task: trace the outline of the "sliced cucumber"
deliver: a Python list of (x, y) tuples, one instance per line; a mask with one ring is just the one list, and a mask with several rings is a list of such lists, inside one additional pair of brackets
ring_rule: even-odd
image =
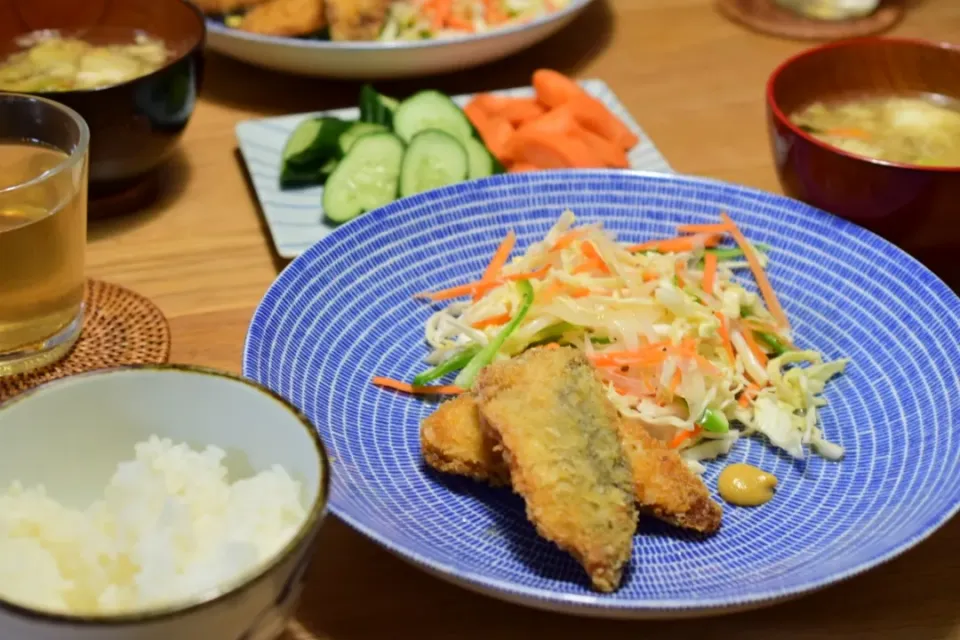
[(282, 153), (283, 164), (302, 165), (311, 165), (317, 168), (331, 158), (336, 156), (339, 150), (339, 142), (341, 135), (353, 125), (340, 119), (329, 117), (306, 119), (296, 127), (287, 140)]
[(474, 179), (486, 177), (494, 174), (502, 172), (503, 168), (499, 162), (490, 152), (483, 143), (474, 138), (469, 138), (462, 143), (467, 154), (469, 167), (468, 175), (469, 179)]
[(326, 217), (334, 223), (344, 223), (366, 212), (389, 203), (396, 198), (399, 178), (404, 157), (404, 145), (398, 137), (388, 132), (366, 134), (358, 139), (327, 180), (323, 196), (323, 206)]
[(468, 178), (469, 166), (468, 155), (462, 144), (456, 139), (444, 131), (429, 129), (419, 133), (413, 137), (403, 158), (402, 168), (400, 176), (400, 195), (404, 197), (432, 189), (463, 181)]
[(473, 127), (464, 113), (448, 96), (436, 91), (421, 91), (400, 103), (394, 114), (393, 125), (395, 133), (408, 143), (420, 132), (430, 129), (440, 130), (452, 136), (462, 143), (473, 136)]
[(392, 126), (394, 112), (399, 104), (397, 100), (379, 93), (369, 85), (364, 85), (361, 90), (359, 102), (360, 114), (360, 121), (363, 122), (382, 125), (388, 127)]
[(321, 166), (309, 165), (300, 166), (291, 164), (285, 164), (281, 171), (280, 178), (280, 185), (281, 189), (294, 189), (322, 185), (332, 173), (338, 164), (337, 159), (330, 159)]
[(365, 122), (354, 122), (339, 136), (339, 147), (341, 154), (346, 155), (358, 139), (363, 136), (374, 133), (381, 133), (388, 132), (389, 128), (381, 124), (377, 124)]

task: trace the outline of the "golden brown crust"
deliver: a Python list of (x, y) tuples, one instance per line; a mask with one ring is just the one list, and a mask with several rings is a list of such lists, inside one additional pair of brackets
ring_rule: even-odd
[(487, 367), (478, 378), (475, 392), (485, 427), (500, 443), (514, 490), (525, 498), (528, 517), (541, 535), (572, 554), (583, 565), (596, 589), (609, 592), (618, 588), (624, 566), (630, 558), (637, 519), (631, 471), (618, 438), (619, 419), (592, 367), (578, 349), (533, 349), (516, 358)]
[(195, 4), (203, 13), (211, 15), (220, 15), (250, 8), (263, 3), (267, 0), (194, 0)]
[(479, 412), (475, 401), (471, 395), (462, 395), (441, 405), (436, 411), (422, 422), (420, 436), (422, 453), (427, 464), (438, 471), (466, 476), (495, 485), (509, 485), (509, 473), (500, 455), (494, 452), (494, 445), (481, 425)]
[(309, 35), (326, 27), (324, 0), (269, 0), (255, 7), (244, 16), (238, 28), (250, 32), (283, 37), (295, 37)]
[(620, 420), (621, 441), (632, 466), (635, 496), (641, 509), (671, 524), (703, 533), (712, 533), (720, 528), (722, 517), (722, 507), (711, 498), (709, 491), (700, 478), (688, 468), (677, 452), (669, 448), (651, 435), (642, 424), (636, 421)]
[(385, 22), (388, 10), (393, 0), (326, 0), (326, 13), (329, 23), (331, 40), (338, 41), (363, 41), (376, 40), (379, 36)]

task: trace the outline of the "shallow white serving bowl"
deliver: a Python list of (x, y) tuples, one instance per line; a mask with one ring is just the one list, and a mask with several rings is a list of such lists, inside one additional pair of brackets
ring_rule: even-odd
[(587, 7), (591, 0), (571, 0), (571, 4), (562, 10), (541, 17), (526, 24), (502, 28), (485, 33), (465, 36), (461, 38), (396, 42), (338, 42), (265, 36), (230, 28), (215, 20), (208, 19), (208, 45), (212, 50), (260, 67), (307, 76), (353, 79), (386, 79), (421, 76), (469, 68), (506, 57), (541, 41), (558, 31)]
[(0, 405), (0, 489), (19, 478), (27, 487), (43, 483), (52, 497), (71, 506), (84, 507), (100, 496), (118, 462), (132, 458), (134, 445), (154, 434), (201, 448), (211, 444), (226, 450), (230, 472), (245, 475), (280, 464), (302, 484), (308, 516), (301, 530), (279, 555), (256, 573), (225, 587), (222, 595), (171, 608), (116, 616), (82, 617), (42, 613), (0, 600), (0, 640), (272, 640), (280, 634), (299, 596), (328, 498), (329, 477), (327, 457), (314, 428), (304, 416), (275, 394), (248, 380), (202, 368), (169, 365), (124, 367), (78, 375), (47, 384)]

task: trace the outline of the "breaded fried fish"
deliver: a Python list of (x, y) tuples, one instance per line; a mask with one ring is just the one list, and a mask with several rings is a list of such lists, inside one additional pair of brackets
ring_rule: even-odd
[(579, 350), (571, 348), (549, 349), (539, 348), (485, 368), (478, 378), (475, 393), (485, 429), (492, 435), (509, 469), (513, 489), (525, 499), (528, 517), (542, 536), (572, 554), (586, 570), (595, 589), (609, 593), (619, 586), (624, 566), (630, 558), (637, 519), (631, 471), (618, 436), (619, 417), (589, 362)]
[[(648, 433), (641, 422), (621, 419), (618, 426), (621, 444), (630, 462), (635, 498), (641, 510), (671, 524), (703, 533), (712, 533), (720, 528), (723, 509), (711, 496), (703, 481), (685, 465), (679, 454)], [(475, 401), (466, 395), (445, 404), (432, 416), (424, 421), (421, 432), (421, 445), (426, 462), (436, 470), (470, 477), (500, 484), (504, 473), (500, 456), (490, 449), (492, 443), (483, 433)]]
[(355, 41), (374, 40), (378, 38), (385, 22), (388, 10), (393, 0), (326, 0), (326, 14), (330, 29), (331, 40), (338, 41)]
[(711, 498), (709, 491), (700, 478), (688, 468), (677, 452), (669, 448), (651, 435), (641, 423), (622, 419), (619, 426), (621, 443), (631, 464), (635, 496), (641, 509), (664, 521), (677, 526), (703, 533), (712, 533), (720, 528), (722, 517), (722, 507)]
[(326, 26), (324, 0), (270, 0), (255, 7), (245, 15), (239, 25), (241, 30), (268, 35), (286, 37), (295, 37), (308, 35), (317, 32)]
[(195, 4), (204, 14), (213, 15), (220, 15), (250, 8), (263, 3), (267, 0), (194, 0)]
[(477, 404), (471, 395), (463, 395), (443, 404), (421, 423), (421, 449), (427, 464), (439, 471), (470, 477), (496, 485), (509, 485), (509, 472), (500, 455), (494, 452), (493, 443), (481, 425)]

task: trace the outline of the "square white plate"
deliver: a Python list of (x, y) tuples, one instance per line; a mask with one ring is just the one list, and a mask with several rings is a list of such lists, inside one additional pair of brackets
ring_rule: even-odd
[[(279, 184), (282, 149), (291, 132), (303, 119), (320, 116), (330, 116), (350, 120), (359, 119), (359, 109), (354, 107), (335, 110), (245, 121), (238, 124), (236, 130), (239, 147), (248, 171), (278, 254), (284, 258), (293, 259), (334, 230), (334, 226), (325, 223), (321, 204), (323, 186), (281, 191)], [(592, 79), (579, 82), (584, 89), (603, 103), (641, 138), (641, 142), (627, 155), (632, 169), (665, 173), (673, 173), (672, 169), (649, 138), (606, 84), (599, 80)], [(493, 92), (497, 95), (516, 97), (533, 96), (531, 86), (506, 90)], [(471, 99), (471, 95), (453, 97), (456, 103), (463, 106)]]

